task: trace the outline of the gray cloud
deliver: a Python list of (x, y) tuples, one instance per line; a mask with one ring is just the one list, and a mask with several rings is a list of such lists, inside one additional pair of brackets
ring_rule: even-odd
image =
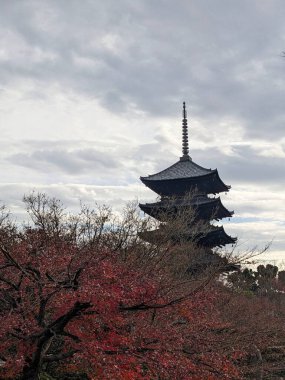
[(62, 172), (72, 175), (76, 175), (85, 174), (86, 172), (90, 173), (90, 170), (98, 170), (98, 171), (118, 168), (118, 164), (112, 156), (98, 151), (94, 149), (77, 150), (71, 151), (57, 150), (37, 150), (29, 154), (21, 153), (15, 154), (9, 157), (9, 161), (15, 164), (42, 171), (55, 169)]
[[(139, 185), (139, 176), (154, 173), (175, 162), (179, 157), (177, 141), (181, 102), (185, 99), (189, 105), (189, 122), (191, 126), (191, 153), (194, 161), (206, 167), (218, 168), (221, 178), (235, 189), (244, 186), (237, 194), (245, 194), (242, 200), (236, 195), (231, 199), (240, 218), (266, 218), (266, 226), (274, 226), (274, 211), (268, 205), (282, 193), (285, 183), (284, 134), (285, 60), (280, 54), (285, 48), (284, 1), (234, 0), (202, 0), (195, 2), (184, 0), (145, 0), (112, 0), (79, 2), (75, 0), (15, 0), (1, 2), (0, 25), (0, 75), (1, 99), (9, 98), (8, 104), (0, 106), (3, 132), (0, 144), (0, 167), (2, 175), (1, 195), (14, 205), (17, 211), (20, 206), (21, 192), (34, 187), (56, 194), (72, 206), (80, 198), (92, 199), (98, 195), (110, 202), (119, 202), (125, 193), (131, 199), (139, 195), (146, 198), (156, 197)], [(82, 99), (100, 106), (114, 116), (108, 127), (112, 133), (106, 134), (99, 121), (93, 125), (85, 114), (85, 106), (78, 106), (73, 129), (55, 122), (51, 115), (59, 108), (66, 114)], [(246, 189), (267, 190), (268, 204), (254, 203), (253, 197), (246, 203)], [(21, 118), (23, 112), (13, 119), (19, 108), (26, 106), (30, 113)], [(4, 141), (5, 135), (9, 140), (11, 124), (14, 129), (13, 141)], [(54, 96), (59, 94), (63, 100), (51, 104)], [(279, 209), (278, 220), (284, 220), (284, 213)], [(34, 127), (26, 133), (30, 122)], [(258, 239), (257, 229), (252, 237)], [(41, 120), (42, 115), (52, 122)], [(39, 107), (47, 107), (41, 114)], [(65, 103), (66, 99), (72, 99), (70, 104)], [(49, 134), (51, 128), (55, 129), (54, 134)], [(65, 114), (63, 121), (69, 121)]]
[(217, 148), (208, 149), (205, 151), (197, 151), (193, 150), (193, 156), (195, 156), (195, 161), (207, 167), (218, 168), (221, 177), (226, 182), (238, 185), (239, 184), (248, 184), (252, 183), (259, 184), (262, 189), (262, 184), (266, 185), (271, 184), (274, 186), (278, 185), (283, 187), (285, 184), (285, 158), (275, 157), (267, 157), (261, 156), (252, 146), (233, 146), (233, 155), (228, 156), (224, 154)]
[(86, 2), (84, 6), (76, 1), (64, 1), (46, 0), (39, 4), (33, 1), (23, 2), (19, 1), (5, 2), (5, 8), (0, 17), (3, 27), (4, 37), (2, 41), (7, 57), (2, 60), (0, 75), (4, 84), (24, 77), (42, 82), (59, 84), (64, 90), (79, 91), (88, 96), (97, 98), (107, 108), (117, 112), (128, 111), (131, 103), (153, 115), (177, 115), (177, 104), (183, 99), (190, 101), (194, 117), (206, 117), (213, 120), (229, 116), (243, 121), (248, 136), (269, 136), (276, 137), (284, 135), (283, 126), (284, 121), (283, 104), (285, 88), (284, 70), (285, 62), (281, 57), (281, 52), (284, 48), (285, 27), (281, 11), (285, 6), (281, 0), (266, 2), (242, 0), (237, 4), (223, 0), (212, 1), (204, 0), (194, 3), (181, 0), (177, 2), (165, 1), (152, 2), (128, 1), (117, 2), (113, 0)]

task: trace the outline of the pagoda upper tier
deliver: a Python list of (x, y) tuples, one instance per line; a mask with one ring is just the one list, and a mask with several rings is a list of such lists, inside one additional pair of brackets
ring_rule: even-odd
[(179, 161), (162, 171), (146, 177), (140, 177), (141, 180), (145, 185), (158, 194), (162, 196), (182, 196), (192, 191), (199, 194), (214, 194), (229, 191), (230, 186), (224, 184), (220, 178), (217, 169), (212, 170), (204, 168), (198, 164), (194, 163), (190, 157), (187, 155), (181, 157)]

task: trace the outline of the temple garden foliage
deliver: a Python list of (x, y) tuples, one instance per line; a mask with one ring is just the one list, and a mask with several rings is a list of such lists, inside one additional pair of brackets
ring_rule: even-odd
[(29, 224), (17, 226), (3, 207), (0, 228), (0, 378), (29, 380), (76, 379), (152, 380), (247, 379), (277, 379), (284, 375), (285, 339), (284, 323), (285, 319), (284, 272), (278, 277), (278, 268), (269, 265), (250, 270), (246, 268), (229, 272), (229, 266), (237, 267), (252, 254), (237, 257), (233, 251), (212, 252), (187, 239), (174, 244), (171, 238), (174, 229), (182, 237), (185, 220), (195, 216), (178, 214), (166, 223), (158, 239), (147, 243), (141, 236), (158, 227), (155, 219), (142, 217), (136, 205), (128, 204), (120, 218), (104, 205), (93, 210), (83, 206), (78, 215), (69, 215), (59, 201), (34, 193), (24, 198), (30, 219)]

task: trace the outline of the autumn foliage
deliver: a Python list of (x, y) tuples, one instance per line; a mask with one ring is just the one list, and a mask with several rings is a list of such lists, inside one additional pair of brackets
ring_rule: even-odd
[(217, 267), (210, 267), (194, 275), (187, 271), (196, 248), (192, 245), (177, 248), (146, 244), (139, 237), (139, 232), (149, 227), (149, 222), (140, 218), (134, 208), (128, 207), (120, 220), (114, 218), (107, 207), (92, 211), (83, 207), (81, 213), (75, 217), (66, 214), (58, 201), (42, 195), (33, 194), (24, 199), (32, 221), (31, 225), (17, 227), (10, 222), (8, 217), (3, 212), (0, 233), (0, 379), (40, 379), (44, 373), (55, 379), (143, 379), (147, 380), (228, 379), (241, 379), (254, 366), (257, 374), (260, 368), (258, 360), (247, 361), (253, 351), (255, 355), (266, 346), (276, 344), (283, 318), (282, 309), (265, 297), (252, 300), (252, 296), (247, 296), (218, 280), (221, 272)]

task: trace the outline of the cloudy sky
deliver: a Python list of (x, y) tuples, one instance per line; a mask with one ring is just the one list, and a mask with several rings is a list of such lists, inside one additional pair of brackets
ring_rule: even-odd
[(246, 246), (262, 245), (273, 239), (271, 251), (266, 258), (270, 260), (285, 258), (285, 59), (281, 56), (285, 48), (285, 4), (284, 0), (59, 0), (0, 0), (0, 130), (0, 199), (15, 213), (21, 214), (23, 195), (35, 189), (60, 198), (68, 208), (75, 209), (81, 201), (90, 205), (102, 200), (118, 209), (127, 200), (154, 200), (156, 195), (140, 184), (139, 177), (156, 172), (176, 162), (181, 153), (181, 112), (183, 100), (187, 102), (190, 130), (190, 153), (194, 161), (208, 168), (218, 168), (222, 180), (233, 187), (230, 193), (222, 196), (223, 203), (236, 214), (224, 227), (231, 235), (239, 237), (241, 250)]

